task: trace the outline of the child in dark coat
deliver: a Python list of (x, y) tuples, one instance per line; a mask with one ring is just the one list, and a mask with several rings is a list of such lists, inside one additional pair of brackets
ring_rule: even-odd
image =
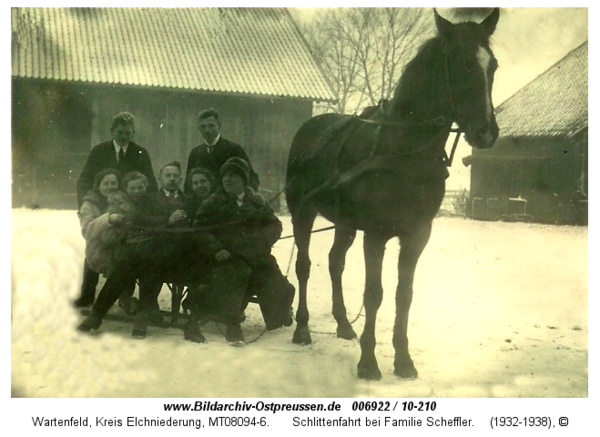
[(219, 174), (221, 185), (199, 208), (194, 223), (195, 227), (208, 227), (206, 232), (200, 232), (197, 237), (199, 250), (212, 261), (213, 275), (206, 302), (206, 310), (219, 319), (227, 322), (227, 340), (238, 345), (244, 341), (240, 324), (244, 319), (244, 310), (251, 296), (257, 296), (267, 329), (271, 330), (292, 324), (291, 307), (295, 292), (294, 288), (282, 274), (276, 260), (271, 254), (271, 249), (282, 233), (282, 225), (270, 207), (261, 196), (248, 187), (249, 175), (249, 166), (243, 159), (235, 157), (225, 162)]

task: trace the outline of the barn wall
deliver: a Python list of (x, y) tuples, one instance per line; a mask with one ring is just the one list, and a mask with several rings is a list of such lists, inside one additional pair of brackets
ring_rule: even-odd
[(527, 200), (525, 213), (534, 221), (549, 223), (581, 223), (583, 220), (581, 216), (582, 200), (585, 196), (582, 189), (582, 172), (587, 163), (587, 133), (581, 138), (501, 138), (492, 150), (474, 152), (471, 174), (471, 208), (469, 214), (475, 218), (497, 219), (510, 212), (509, 198), (519, 198)]
[(126, 87), (23, 80), (14, 80), (13, 86), (13, 206), (38, 205), (51, 208), (76, 208), (75, 183), (91, 147), (110, 138), (110, 121), (117, 112), (129, 110), (136, 116), (135, 141), (148, 149), (156, 173), (165, 162), (179, 160), (185, 168), (190, 150), (202, 141), (197, 128), (197, 114), (202, 108), (215, 107), (221, 115), (223, 136), (243, 145), (261, 179), (261, 188), (266, 189), (265, 196), (284, 187), (287, 154), (294, 134), (301, 124), (311, 116), (312, 102), (287, 98), (275, 98), (223, 95)]
[(56, 208), (63, 206), (76, 208), (75, 184), (89, 150), (92, 110), (85, 90), (81, 90), (64, 83), (12, 80), (12, 202), (13, 206), (44, 207)]

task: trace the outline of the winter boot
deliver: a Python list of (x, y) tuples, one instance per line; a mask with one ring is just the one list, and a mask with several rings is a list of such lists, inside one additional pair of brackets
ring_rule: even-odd
[(245, 344), (244, 339), (243, 332), (242, 332), (240, 324), (228, 324), (226, 332), (226, 338), (228, 342), (231, 346), (242, 346)]
[(92, 330), (95, 330), (99, 328), (102, 322), (102, 318), (99, 314), (92, 310), (92, 311), (80, 324), (77, 328), (78, 331), (83, 332), (88, 332)]
[(149, 317), (147, 310), (141, 310), (136, 314), (132, 330), (132, 337), (139, 339), (144, 339), (146, 336)]
[(202, 343), (206, 342), (206, 339), (200, 331), (199, 324), (197, 320), (190, 320), (185, 326), (183, 331), (184, 333), (184, 339), (193, 342), (198, 343)]

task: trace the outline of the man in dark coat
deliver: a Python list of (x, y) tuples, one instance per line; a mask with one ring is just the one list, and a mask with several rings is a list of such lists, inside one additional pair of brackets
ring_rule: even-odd
[[(135, 118), (130, 112), (121, 112), (114, 117), (111, 124), (111, 131), (112, 139), (94, 146), (89, 155), (77, 182), (77, 188), (78, 210), (81, 206), (84, 197), (93, 187), (95, 175), (101, 170), (108, 168), (116, 168), (123, 175), (132, 171), (138, 171), (146, 176), (148, 183), (148, 192), (154, 192), (158, 189), (149, 155), (147, 150), (132, 141), (135, 131)], [(84, 263), (83, 279), (80, 297), (74, 301), (74, 307), (83, 307), (91, 305), (94, 300), (96, 287), (98, 282), (98, 274), (92, 270)]]
[(77, 182), (77, 189), (78, 207), (80, 207), (84, 196), (93, 188), (94, 178), (98, 171), (108, 168), (116, 168), (123, 175), (132, 171), (138, 171), (146, 176), (148, 183), (148, 192), (157, 192), (157, 183), (148, 151), (132, 141), (135, 131), (135, 118), (130, 112), (123, 112), (118, 114), (113, 118), (110, 131), (112, 136), (111, 140), (99, 144), (93, 147), (89, 155)]
[(224, 138), (220, 135), (221, 123), (218, 112), (215, 109), (211, 108), (201, 111), (198, 117), (198, 128), (204, 140), (202, 144), (193, 148), (189, 154), (187, 166), (185, 187), (189, 187), (189, 179), (191, 169), (198, 167), (206, 168), (212, 172), (213, 176), (217, 176), (222, 166), (229, 158), (236, 157), (244, 159), (249, 165), (250, 173), (248, 185), (255, 191), (258, 191), (259, 183), (259, 177), (252, 168), (249, 158), (241, 145), (230, 141)]
[[(243, 344), (243, 336), (240, 325), (244, 318), (244, 311), (250, 296), (257, 296), (267, 329), (271, 330), (292, 324), (291, 307), (295, 292), (294, 288), (282, 274), (276, 260), (271, 254), (271, 249), (282, 233), (282, 224), (264, 199), (248, 186), (249, 176), (249, 166), (244, 159), (233, 157), (226, 161), (220, 172), (221, 185), (199, 208), (194, 224), (200, 231), (197, 235), (198, 248), (213, 264), (212, 280), (206, 300), (206, 311), (228, 324), (226, 337), (232, 344)], [(202, 227), (208, 230), (202, 232)]]
[(156, 207), (159, 209), (155, 215), (163, 215), (170, 218), (169, 222), (173, 224), (176, 222), (187, 218), (184, 209), (185, 198), (183, 193), (180, 188), (182, 180), (181, 167), (180, 163), (176, 161), (171, 161), (161, 167), (159, 174), (160, 189), (154, 195), (156, 202)]
[[(138, 254), (147, 266), (140, 281), (144, 280), (144, 287), (140, 287), (140, 310), (137, 314), (132, 333), (134, 337), (145, 338), (148, 323), (153, 314), (158, 314), (159, 309), (158, 298), (164, 281), (176, 271), (180, 263), (180, 245), (185, 241), (182, 236), (174, 234), (157, 232), (153, 237), (142, 246), (138, 246), (138, 252), (141, 250), (146, 253)], [(147, 226), (159, 228), (185, 225), (190, 222), (184, 209), (185, 201), (184, 193), (180, 189), (182, 179), (181, 166), (178, 161), (172, 161), (165, 164), (160, 168), (158, 178), (160, 187), (157, 192), (149, 194), (150, 206), (144, 221)]]

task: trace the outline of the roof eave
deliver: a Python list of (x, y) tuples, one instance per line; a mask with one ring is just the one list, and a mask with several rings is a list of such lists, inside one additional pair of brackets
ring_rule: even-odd
[(275, 98), (280, 99), (290, 99), (317, 102), (337, 103), (338, 100), (334, 98), (321, 96), (304, 96), (282, 95), (242, 92), (215, 90), (209, 90), (198, 88), (188, 88), (151, 85), (134, 84), (130, 84), (118, 82), (102, 82), (48, 78), (31, 77), (11, 74), (12, 79), (24, 79), (38, 81), (42, 81), (67, 83), (72, 82), (84, 84), (103, 86), (115, 86), (144, 89), (152, 89), (154, 90), (197, 93), (217, 95), (226, 95), (244, 97), (254, 97), (271, 99)]

